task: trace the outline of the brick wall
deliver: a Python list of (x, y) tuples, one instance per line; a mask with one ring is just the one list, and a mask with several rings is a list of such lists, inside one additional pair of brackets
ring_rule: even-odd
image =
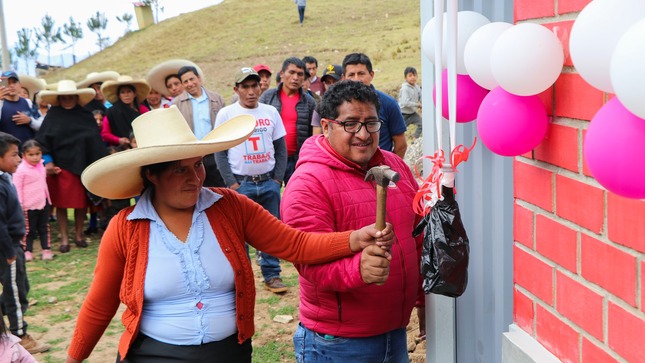
[(553, 87), (541, 95), (552, 119), (546, 139), (533, 151), (514, 160), (514, 241), (514, 322), (560, 359), (565, 362), (645, 362), (645, 290), (641, 287), (645, 282), (645, 202), (625, 199), (608, 192), (593, 179), (582, 159), (583, 138), (590, 119), (610, 96), (591, 87), (576, 73), (568, 53), (568, 38), (575, 16), (592, 0), (515, 0), (515, 22), (535, 21), (553, 29), (565, 46), (565, 69)]

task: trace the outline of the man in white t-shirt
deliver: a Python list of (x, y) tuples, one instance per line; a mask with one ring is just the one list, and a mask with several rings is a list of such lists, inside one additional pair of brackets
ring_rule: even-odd
[[(286, 131), (279, 113), (275, 107), (257, 102), (260, 95), (260, 75), (252, 68), (243, 68), (236, 73), (234, 89), (239, 98), (237, 102), (221, 109), (217, 115), (215, 125), (217, 126), (241, 114), (249, 114), (256, 118), (256, 127), (254, 132), (245, 142), (227, 150), (215, 154), (217, 165), (226, 185), (260, 204), (279, 219), (280, 199), (280, 193), (287, 162), (287, 152), (285, 140)], [(280, 276), (281, 270), (278, 258), (262, 252), (261, 268), (266, 288), (275, 293), (285, 293), (287, 289)]]

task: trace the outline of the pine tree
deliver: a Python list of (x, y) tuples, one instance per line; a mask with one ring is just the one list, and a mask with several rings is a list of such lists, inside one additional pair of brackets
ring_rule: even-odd
[(48, 59), (48, 65), (52, 64), (51, 63), (51, 46), (56, 43), (59, 42), (65, 43), (62, 37), (60, 28), (55, 28), (55, 23), (53, 19), (50, 15), (47, 14), (42, 18), (41, 23), (42, 29), (35, 28), (35, 33), (37, 41), (44, 43), (47, 51)]
[(96, 14), (87, 21), (87, 25), (90, 31), (96, 33), (98, 38), (97, 43), (101, 51), (106, 48), (109, 43), (109, 37), (103, 37), (103, 33), (107, 26), (108, 21), (105, 15), (105, 13), (101, 13), (97, 11)]
[(80, 23), (76, 23), (72, 17), (69, 18), (69, 23), (63, 25), (63, 33), (69, 38), (70, 44), (71, 49), (72, 47), (73, 64), (76, 64), (75, 45), (79, 40), (83, 38), (83, 30)]
[(129, 13), (125, 13), (121, 16), (116, 16), (116, 18), (118, 21), (126, 24), (126, 29), (125, 33), (131, 32), (130, 31), (130, 29), (131, 23), (133, 19), (133, 15)]
[(37, 54), (37, 43), (32, 46), (32, 35), (31, 30), (26, 28), (22, 28), (17, 32), (18, 36), (18, 41), (13, 49), (15, 53), (18, 58), (22, 58), (25, 62), (26, 69), (30, 68), (29, 67), (29, 60), (36, 58)]

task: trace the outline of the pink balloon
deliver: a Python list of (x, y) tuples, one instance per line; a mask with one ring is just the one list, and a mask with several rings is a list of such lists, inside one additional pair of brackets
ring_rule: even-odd
[(604, 187), (611, 192), (627, 198), (640, 199), (645, 199), (645, 120), (638, 117), (627, 110), (615, 96), (601, 108), (593, 118), (589, 126), (585, 137), (583, 150), (586, 163), (595, 179)]
[(529, 96), (517, 96), (506, 91), (500, 87), (496, 87), (485, 97), (480, 106), (477, 118), (477, 127), (481, 141), (494, 153), (505, 156), (515, 156), (523, 154), (533, 149), (542, 141), (546, 134), (548, 126), (548, 118), (545, 108), (537, 95)]
[[(457, 107), (456, 105), (457, 114), (456, 121), (459, 123), (464, 123), (472, 121), (476, 118), (480, 105), (482, 101), (489, 91), (475, 83), (470, 76), (466, 74), (462, 75), (458, 73), (457, 78)], [(444, 118), (449, 119), (448, 101), (447, 69), (442, 72), (442, 87), (443, 91), (442, 102), (442, 114)], [(436, 105), (436, 84), (433, 90), (433, 100)]]

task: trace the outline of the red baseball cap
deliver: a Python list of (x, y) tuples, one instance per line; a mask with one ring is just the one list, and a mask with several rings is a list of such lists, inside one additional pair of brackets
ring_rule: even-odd
[(259, 73), (261, 71), (266, 71), (271, 75), (272, 73), (270, 69), (267, 65), (263, 64), (258, 64), (253, 67), (253, 68), (255, 71)]

